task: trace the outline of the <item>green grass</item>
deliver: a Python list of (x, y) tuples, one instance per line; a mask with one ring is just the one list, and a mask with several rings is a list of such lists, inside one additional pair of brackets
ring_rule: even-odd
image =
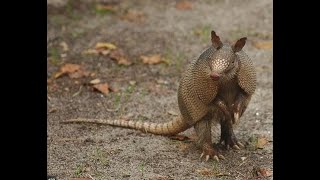
[(208, 42), (208, 38), (209, 40), (211, 35), (211, 30), (214, 29), (209, 26), (203, 26), (199, 28), (196, 28), (191, 32), (200, 39), (202, 43), (206, 43)]
[(128, 101), (134, 91), (135, 91), (136, 85), (132, 85), (128, 84), (130, 85), (124, 90), (125, 91), (121, 93), (121, 94), (120, 101), (122, 96), (123, 97), (123, 101), (126, 102)]
[(58, 48), (53, 47), (48, 50), (49, 51), (48, 53), (50, 58), (48, 59), (50, 59), (50, 63), (54, 65), (59, 65), (61, 62), (60, 54)]
[(95, 161), (101, 163), (101, 165), (105, 166), (109, 166), (109, 160), (107, 158), (107, 154), (100, 148), (96, 148), (93, 158)]
[(79, 12), (79, 9), (78, 12), (75, 8), (75, 3), (83, 3), (85, 2), (81, 2), (73, 0), (69, 0), (66, 5), (65, 7), (65, 11), (68, 16), (74, 21), (80, 20), (83, 14), (84, 13)]
[(121, 104), (121, 96), (122, 96), (121, 92), (119, 92), (115, 94), (114, 99), (114, 104), (115, 108), (118, 108)]
[(240, 38), (245, 36), (249, 38), (252, 37), (250, 38), (254, 37), (262, 39), (270, 39), (272, 37), (271, 34), (266, 33), (262, 32), (258, 32), (254, 30), (246, 29), (242, 29), (238, 28), (238, 29), (231, 30), (230, 33), (230, 40), (235, 41)]
[(135, 90), (136, 85), (130, 85), (126, 88), (125, 93), (126, 97), (127, 96), (132, 94)]
[(114, 98), (114, 107), (115, 109), (119, 109), (119, 113), (121, 113), (123, 109), (121, 107), (121, 103), (123, 103), (128, 102), (128, 101), (132, 94), (133, 93), (135, 92), (136, 85), (131, 85), (129, 84), (127, 88), (122, 92), (115, 93)]
[(139, 121), (148, 121), (150, 119), (147, 117), (139, 114), (137, 118)]
[(85, 169), (84, 165), (80, 164), (82, 165), (77, 165), (77, 166), (74, 173), (75, 176), (78, 177), (82, 176), (83, 172), (84, 174)]
[(57, 26), (61, 26), (65, 24), (66, 24), (65, 19), (66, 18), (62, 15), (51, 15), (50, 18), (48, 16), (48, 22), (50, 22), (55, 25)]
[(141, 172), (142, 178), (144, 176), (145, 166), (145, 162), (142, 162), (139, 166), (139, 171)]
[(250, 137), (248, 141), (248, 147), (247, 145), (248, 150), (249, 150), (253, 151), (257, 149), (257, 146), (256, 148), (258, 141), (258, 137), (254, 135)]
[(144, 88), (140, 90), (140, 96), (142, 100), (146, 95), (150, 94), (149, 93), (148, 90), (145, 88)]
[(109, 9), (107, 9), (99, 7), (100, 5), (98, 4), (96, 4), (92, 7), (94, 7), (93, 10), (95, 14), (102, 15), (108, 15), (116, 13), (113, 11), (115, 10)]
[(86, 33), (84, 29), (78, 28), (80, 29), (74, 29), (71, 33), (72, 38), (76, 39), (75, 38), (83, 37), (85, 34)]
[(95, 13), (100, 15), (104, 15), (113, 14), (114, 12), (110, 10), (106, 9), (103, 9), (95, 8)]
[(166, 48), (163, 54), (163, 60), (164, 58), (165, 65), (174, 66), (175, 66), (177, 72), (180, 73), (182, 71), (183, 67), (184, 59), (185, 61), (186, 57), (183, 53), (179, 52), (173, 52), (171, 49), (167, 48)]

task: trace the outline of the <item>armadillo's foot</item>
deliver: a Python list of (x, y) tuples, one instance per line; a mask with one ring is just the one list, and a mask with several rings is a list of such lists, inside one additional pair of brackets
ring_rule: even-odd
[(233, 130), (232, 126), (227, 124), (228, 123), (224, 123), (222, 124), (221, 125), (221, 133), (220, 144), (222, 144), (224, 142), (225, 147), (228, 151), (230, 148), (230, 147), (236, 150), (240, 150), (240, 148), (244, 148), (244, 145), (238, 141), (233, 131)]
[(204, 145), (202, 149), (203, 149), (202, 155), (201, 153), (199, 160), (200, 159), (201, 161), (203, 157), (205, 157), (205, 161), (207, 161), (211, 158), (212, 158), (218, 162), (219, 162), (219, 158), (223, 160), (225, 160), (225, 157), (222, 155), (217, 152), (219, 151), (217, 151), (212, 147), (210, 147), (210, 146), (206, 144), (207, 145)]

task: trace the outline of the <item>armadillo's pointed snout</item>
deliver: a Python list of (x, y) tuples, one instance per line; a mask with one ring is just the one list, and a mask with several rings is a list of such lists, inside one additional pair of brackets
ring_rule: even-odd
[(213, 79), (211, 80), (218, 81), (220, 78), (220, 74), (213, 72), (210, 74), (210, 77)]

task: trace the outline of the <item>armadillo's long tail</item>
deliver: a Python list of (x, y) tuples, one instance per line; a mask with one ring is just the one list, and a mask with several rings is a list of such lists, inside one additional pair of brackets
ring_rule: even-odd
[(161, 135), (172, 135), (177, 134), (184, 131), (190, 127), (189, 125), (182, 121), (183, 120), (179, 117), (178, 117), (173, 120), (168, 122), (162, 123), (155, 123), (142, 121), (124, 120), (113, 120), (93, 119), (82, 119), (84, 118), (76, 119), (72, 119), (64, 121), (62, 122), (65, 123), (91, 123), (98, 124), (115, 126), (129, 128), (136, 129), (146, 133), (149, 133)]

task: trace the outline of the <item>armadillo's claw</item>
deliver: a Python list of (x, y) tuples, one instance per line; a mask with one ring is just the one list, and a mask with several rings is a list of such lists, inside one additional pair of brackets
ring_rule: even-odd
[(211, 156), (207, 155), (206, 156), (205, 160), (208, 161), (210, 157)]
[(244, 148), (245, 146), (241, 143), (236, 140), (231, 140), (233, 141), (228, 141), (228, 142), (225, 146), (226, 150), (230, 150), (230, 147), (232, 147), (232, 149), (236, 150), (240, 150)]
[[(221, 124), (221, 133), (220, 144), (225, 146), (226, 149), (229, 150), (231, 146), (233, 148), (231, 149), (240, 150), (242, 148), (244, 148), (244, 145), (238, 141), (233, 131), (232, 125), (231, 125), (226, 122)], [(223, 143), (225, 144), (222, 144)]]
[(233, 148), (233, 149), (240, 150), (239, 146), (238, 145), (234, 145)]
[(241, 147), (239, 148), (244, 148), (245, 147), (241, 142), (237, 142), (237, 145)]
[(217, 155), (216, 155), (212, 158), (215, 159), (218, 163), (219, 161), (219, 159)]
[(237, 124), (239, 122), (239, 118), (240, 118), (239, 112), (235, 112), (234, 115), (234, 122), (232, 123)]
[(212, 147), (207, 147), (207, 145), (204, 149), (203, 147), (203, 152), (201, 154), (199, 159), (202, 160), (203, 156), (204, 157), (206, 158), (204, 159), (206, 162), (211, 158), (217, 161), (218, 162), (219, 162), (219, 158), (223, 160), (225, 160), (224, 156), (220, 154)]
[(202, 160), (200, 159), (204, 156), (204, 152), (202, 152), (199, 159)]
[(225, 157), (223, 155), (219, 154), (218, 157), (223, 160), (225, 160)]

